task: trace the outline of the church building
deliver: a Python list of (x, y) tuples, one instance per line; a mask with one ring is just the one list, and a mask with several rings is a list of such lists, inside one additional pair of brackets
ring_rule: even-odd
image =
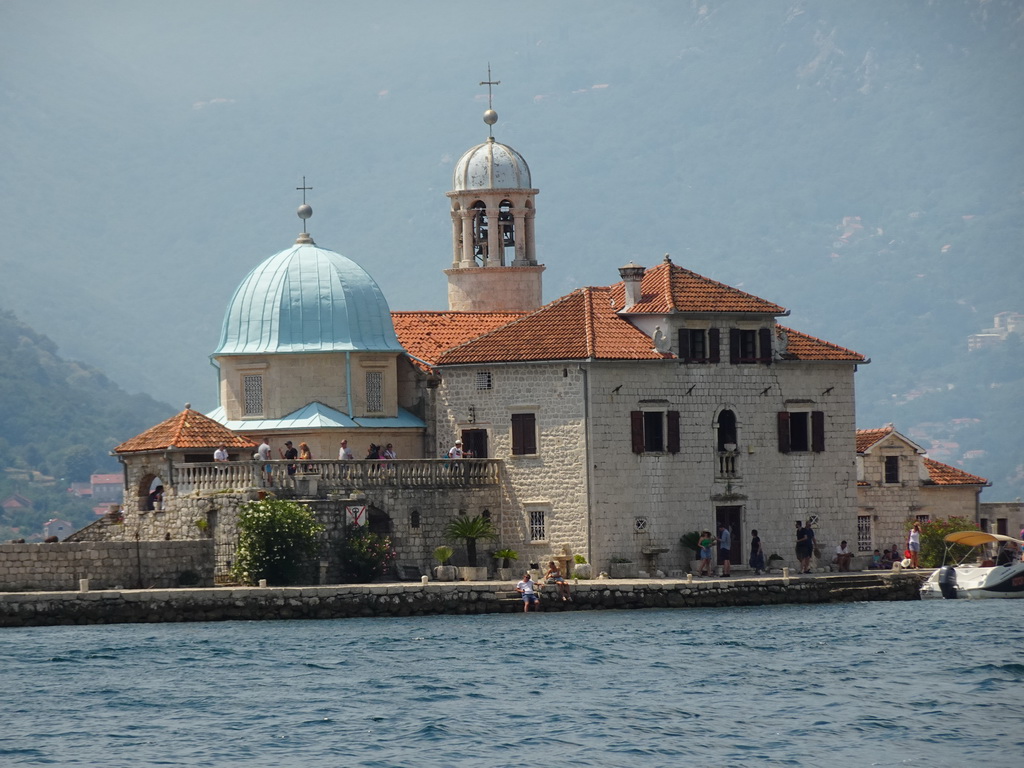
[[(766, 551), (791, 559), (797, 521), (812, 520), (822, 546), (856, 538), (858, 506), (853, 377), (864, 356), (779, 324), (787, 309), (676, 265), (667, 254), (652, 265), (626, 264), (603, 285), (584, 287), (545, 303), (535, 226), (537, 189), (524, 156), (491, 136), (458, 159), (449, 197), (452, 257), (447, 265), (448, 309), (438, 311), (392, 312), (377, 283), (357, 262), (317, 245), (305, 228), (293, 245), (261, 263), (242, 281), (227, 307), (219, 344), (211, 356), (219, 372), (219, 406), (207, 416), (248, 447), (270, 437), (276, 455), (285, 440), (310, 446), (319, 483), (303, 490), (321, 500), (347, 494), (364, 500), (394, 541), (400, 560), (427, 569), (446, 522), (460, 514), (491, 516), (502, 535), (493, 547), (517, 549), (521, 563), (545, 563), (555, 555), (581, 554), (600, 572), (617, 563), (649, 572), (686, 572), (693, 554), (679, 544), (689, 531), (730, 529), (734, 564), (744, 564), (752, 530), (758, 530)], [(163, 469), (164, 507), (213, 487), (219, 475), (191, 454), (191, 462)], [(383, 471), (363, 459), (368, 446), (391, 444), (399, 457)], [(289, 493), (296, 486), (280, 460), (273, 464), (274, 492)], [(337, 468), (340, 440), (347, 440), (355, 460), (342, 471)], [(458, 440), (465, 457), (454, 461), (446, 457)], [(483, 118), (492, 131), (498, 116), (490, 109)], [(148, 488), (141, 485), (126, 496), (141, 499)], [(312, 209), (303, 203), (298, 216), (308, 221)], [(131, 465), (131, 440), (120, 455)]]

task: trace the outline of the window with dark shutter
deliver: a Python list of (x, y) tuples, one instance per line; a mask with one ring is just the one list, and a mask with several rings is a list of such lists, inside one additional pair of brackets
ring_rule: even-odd
[(678, 334), (679, 348), (679, 356), (681, 360), (687, 361), (691, 361), (690, 344), (690, 331), (687, 329), (681, 329)]
[(887, 484), (896, 484), (900, 482), (899, 465), (899, 456), (886, 456), (884, 459), (884, 482)]
[(735, 364), (740, 363), (740, 330), (733, 328), (729, 330), (729, 353), (730, 363)]
[(665, 413), (661, 411), (646, 411), (643, 413), (644, 421), (644, 449), (648, 452), (661, 452), (665, 451)]
[(720, 329), (716, 328), (712, 328), (708, 330), (709, 354), (709, 362), (714, 363), (718, 363), (721, 361), (720, 350)]
[(821, 411), (813, 411), (811, 414), (811, 449), (815, 452), (823, 452), (825, 449), (825, 426), (824, 413)]
[(667, 415), (667, 449), (669, 453), (678, 453), (680, 450), (680, 415), (678, 411), (669, 411)]
[(777, 415), (777, 425), (778, 443), (779, 451), (783, 453), (791, 453), (790, 440), (790, 413), (786, 412), (779, 412)]
[(642, 411), (632, 411), (630, 415), (631, 419), (631, 443), (633, 452), (639, 454), (644, 452), (644, 417)]
[(761, 363), (768, 364), (772, 364), (772, 333), (770, 329), (766, 328), (761, 328), (758, 333), (759, 341), (759, 358)]
[(511, 415), (512, 435), (512, 455), (531, 455), (537, 453), (536, 444), (536, 434), (535, 413), (520, 413)]

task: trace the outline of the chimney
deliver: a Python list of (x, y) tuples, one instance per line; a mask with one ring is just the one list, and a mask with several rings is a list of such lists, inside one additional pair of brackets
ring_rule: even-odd
[(624, 309), (634, 305), (640, 302), (642, 295), (642, 281), (645, 271), (645, 267), (637, 265), (631, 261), (629, 264), (619, 268), (619, 274), (624, 283), (625, 293)]

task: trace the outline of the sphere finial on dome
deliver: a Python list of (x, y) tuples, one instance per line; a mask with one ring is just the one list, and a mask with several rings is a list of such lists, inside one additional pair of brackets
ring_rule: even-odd
[(307, 230), (305, 223), (313, 215), (312, 207), (306, 203), (305, 194), (307, 190), (312, 190), (313, 188), (306, 185), (306, 180), (304, 175), (303, 177), (302, 186), (295, 189), (303, 191), (303, 203), (297, 210), (297, 216), (304, 221), (303, 231), (295, 242), (298, 244), (314, 244), (312, 239)]
[[(498, 115), (493, 109), (492, 99), (493, 97), (492, 86), (501, 84), (497, 81), (492, 80), (490, 64), (488, 62), (488, 81), (480, 81), (480, 85), (488, 85), (488, 109), (484, 112), (483, 119), (488, 126), (492, 126), (498, 121)], [(493, 135), (489, 127), (489, 137)]]

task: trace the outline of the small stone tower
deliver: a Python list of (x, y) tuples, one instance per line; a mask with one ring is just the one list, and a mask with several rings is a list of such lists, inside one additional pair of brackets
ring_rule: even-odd
[[(449, 309), (455, 311), (510, 312), (535, 310), (542, 305), (542, 273), (545, 266), (537, 264), (534, 227), (535, 200), (538, 190), (532, 188), (529, 168), (524, 158), (509, 146), (496, 142), (492, 135), (483, 143), (468, 150), (457, 163), (453, 177), (453, 190), (446, 195), (451, 199), (453, 243), (453, 261), (450, 269), (444, 271), (448, 278)], [(498, 116), (491, 108), (484, 113), (484, 122), (492, 127)]]

